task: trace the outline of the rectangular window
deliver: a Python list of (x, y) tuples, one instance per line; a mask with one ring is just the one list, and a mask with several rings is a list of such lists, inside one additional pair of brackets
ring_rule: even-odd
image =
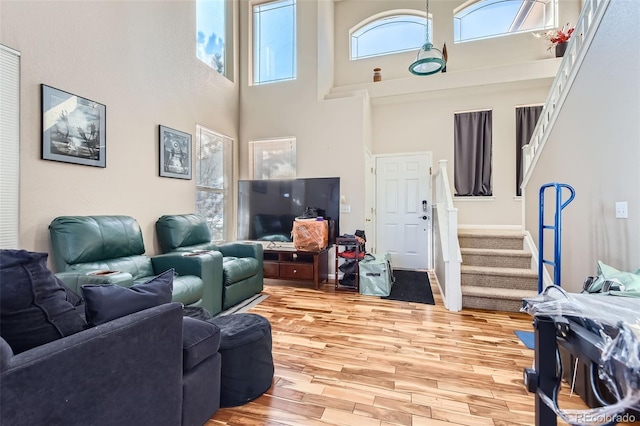
[(296, 0), (277, 0), (253, 5), (253, 84), (257, 85), (262, 84), (296, 79), (297, 68), (296, 37)]
[(228, 0), (196, 0), (196, 54), (199, 59), (210, 67), (231, 80), (233, 72), (232, 71), (233, 58), (232, 53), (232, 15), (233, 3)]
[(296, 138), (283, 138), (258, 141), (251, 141), (249, 144), (249, 157), (251, 175), (251, 179), (283, 179), (296, 177)]
[(227, 241), (231, 231), (233, 214), (232, 189), (233, 172), (232, 165), (233, 140), (197, 124), (196, 134), (196, 213), (205, 217), (214, 241)]
[(460, 113), (454, 114), (454, 183), (456, 196), (492, 196), (492, 110)]
[(1, 95), (0, 110), (0, 207), (0, 248), (7, 249), (15, 249), (19, 247), (19, 203), (20, 187), (19, 183), (20, 141), (20, 53), (0, 44), (0, 91)]
[(529, 143), (532, 135), (542, 111), (543, 105), (537, 106), (516, 107), (516, 111), (516, 193), (517, 196), (521, 196), (521, 190), (520, 186), (523, 179), (522, 156), (522, 148)]

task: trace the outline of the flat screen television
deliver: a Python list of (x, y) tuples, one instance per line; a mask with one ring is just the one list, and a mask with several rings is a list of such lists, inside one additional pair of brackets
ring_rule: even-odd
[(295, 218), (303, 215), (308, 208), (316, 209), (318, 215), (333, 221), (333, 225), (330, 229), (329, 241), (333, 241), (339, 233), (340, 195), (340, 177), (328, 177), (324, 178), (307, 178), (276, 180), (238, 180), (238, 240), (250, 240), (284, 242), (292, 242), (291, 232)]

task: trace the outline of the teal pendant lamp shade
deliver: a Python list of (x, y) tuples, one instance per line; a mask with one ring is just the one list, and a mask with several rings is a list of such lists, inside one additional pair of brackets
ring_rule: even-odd
[(425, 43), (418, 53), (416, 59), (409, 67), (409, 71), (414, 75), (423, 76), (430, 75), (441, 72), (446, 65), (442, 52), (438, 49), (433, 47), (433, 45), (429, 39), (429, 1), (427, 0), (426, 5), (426, 22), (425, 31), (426, 29)]
[(427, 41), (418, 53), (415, 61), (409, 67), (410, 72), (416, 75), (422, 76), (431, 75), (442, 71), (446, 64), (443, 58), (441, 51), (433, 47), (431, 43)]

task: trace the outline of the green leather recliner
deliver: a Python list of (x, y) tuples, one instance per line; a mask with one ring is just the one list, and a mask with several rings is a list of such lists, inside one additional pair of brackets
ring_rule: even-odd
[(222, 269), (223, 273), (223, 290), (222, 294), (223, 310), (232, 306), (259, 293), (263, 290), (263, 246), (258, 243), (251, 243), (235, 242), (220, 244), (216, 244), (211, 241), (211, 233), (204, 218), (195, 214), (184, 214), (180, 215), (166, 215), (159, 218), (156, 223), (156, 232), (162, 253), (177, 252), (189, 252), (212, 251), (221, 253), (223, 257)]
[[(173, 284), (172, 300), (187, 306), (206, 308), (213, 316), (222, 311), (222, 254), (214, 252), (186, 256), (178, 253), (153, 256), (146, 256), (141, 229), (137, 221), (130, 216), (62, 216), (54, 219), (49, 226), (54, 264), (58, 277), (76, 292), (80, 292), (80, 285), (88, 284), (111, 283), (127, 287), (137, 283), (144, 282), (169, 269), (174, 268), (176, 273)], [(85, 274), (76, 274), (79, 270)]]

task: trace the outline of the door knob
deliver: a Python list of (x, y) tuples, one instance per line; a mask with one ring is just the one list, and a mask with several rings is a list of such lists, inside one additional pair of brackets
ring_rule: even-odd
[(428, 218), (428, 216), (424, 215), (420, 217), (418, 217), (424, 220), (427, 220)]

